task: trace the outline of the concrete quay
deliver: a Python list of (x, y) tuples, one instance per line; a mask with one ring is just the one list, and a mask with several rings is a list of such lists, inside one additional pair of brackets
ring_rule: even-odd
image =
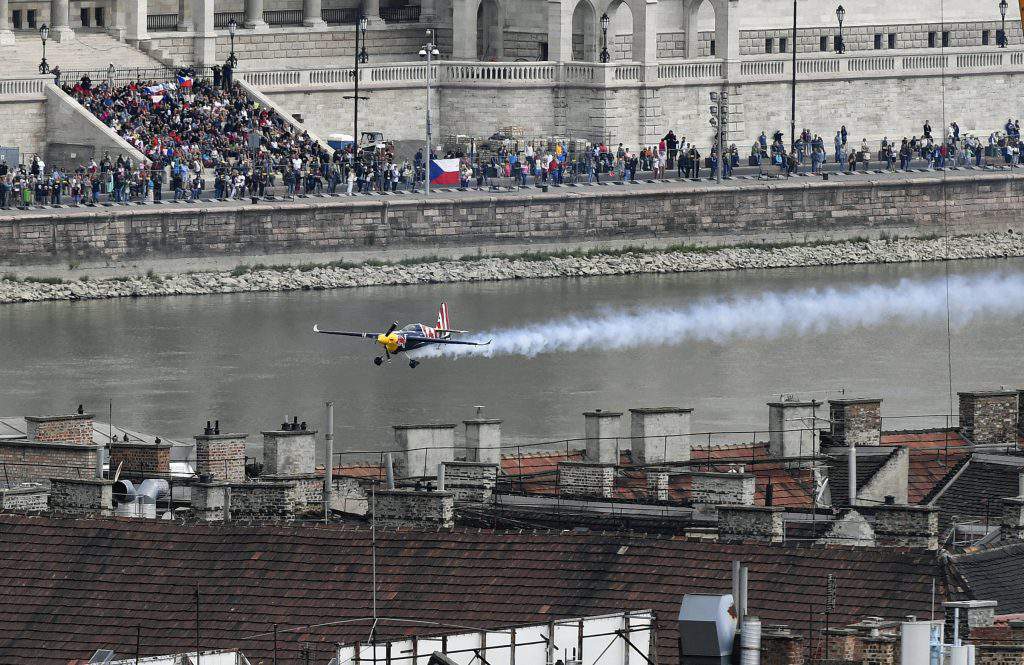
[(650, 239), (710, 246), (771, 243), (803, 243), (855, 236), (901, 236), (974, 235), (993, 232), (1024, 231), (1024, 174), (1008, 171), (948, 171), (944, 173), (850, 177), (846, 179), (823, 181), (808, 177), (779, 181), (738, 180), (727, 184), (664, 182), (503, 192), (443, 192), (427, 200), (411, 195), (312, 198), (260, 204), (229, 202), (20, 211), (0, 217), (0, 266), (125, 262), (190, 258), (319, 253), (345, 259), (346, 253), (414, 249), (422, 255), (434, 254), (438, 248), (459, 248), (464, 255), (503, 245), (564, 244), (573, 247), (588, 240), (629, 242)]

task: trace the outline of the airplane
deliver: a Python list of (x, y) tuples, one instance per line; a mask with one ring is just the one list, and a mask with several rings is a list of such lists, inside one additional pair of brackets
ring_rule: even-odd
[[(379, 367), (386, 361), (390, 362), (392, 356), (434, 344), (448, 344), (478, 346), (490, 345), (492, 339), (485, 342), (476, 342), (451, 339), (452, 334), (465, 334), (470, 331), (450, 329), (449, 324), (447, 303), (441, 303), (438, 313), (437, 327), (431, 327), (421, 323), (409, 324), (398, 330), (399, 324), (396, 320), (385, 333), (321, 330), (316, 323), (313, 327), (313, 333), (373, 339), (384, 348), (384, 355), (375, 357), (372, 362)], [(412, 358), (408, 361), (410, 368), (416, 368), (420, 362)]]

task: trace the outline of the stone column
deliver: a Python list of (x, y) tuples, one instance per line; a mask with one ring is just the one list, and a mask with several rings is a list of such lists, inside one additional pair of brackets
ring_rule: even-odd
[(380, 0), (364, 0), (363, 7), (364, 14), (366, 17), (370, 25), (383, 25), (383, 21), (380, 15)]
[[(715, 6), (716, 21), (715, 26), (715, 36), (716, 58), (723, 60), (723, 76), (727, 78), (734, 74), (739, 74), (740, 42), (740, 26), (738, 6), (738, 0), (720, 0)], [(791, 48), (797, 48), (797, 44), (792, 44)]]
[(307, 27), (321, 28), (327, 26), (322, 17), (322, 4), (321, 0), (303, 0), (303, 25)]
[(548, 0), (548, 60), (558, 62), (568, 62), (572, 60), (572, 22), (573, 4), (565, 0)]
[(74, 40), (74, 33), (70, 26), (69, 11), (69, 0), (51, 0), (50, 12), (51, 16), (50, 33), (50, 38), (57, 42), (62, 42)]
[(264, 0), (245, 0), (245, 14), (244, 27), (260, 31), (269, 29), (268, 25), (264, 20), (263, 16), (264, 10)]
[(205, 67), (211, 67), (217, 63), (217, 50), (216, 46), (217, 36), (214, 27), (214, 0), (191, 0), (192, 19), (194, 23), (193, 52), (193, 61), (196, 66)]
[(134, 42), (144, 41), (149, 39), (147, 27), (147, 19), (148, 13), (147, 4), (147, 0), (117, 0), (124, 7), (124, 39)]
[(184, 32), (191, 32), (194, 27), (191, 18), (191, 13), (189, 10), (189, 0), (178, 0), (178, 19), (177, 30)]
[[(109, 35), (120, 41), (125, 40), (126, 30), (126, 15), (130, 8), (126, 5), (131, 4), (132, 0), (109, 0), (106, 7), (106, 24), (105, 32)], [(142, 13), (145, 14), (145, 8)]]
[(654, 19), (654, 13), (658, 0), (636, 0), (629, 5), (633, 18), (632, 53), (631, 59), (645, 66), (656, 66), (657, 56), (657, 25)]
[(13, 45), (15, 42), (14, 34), (11, 28), (9, 16), (9, 0), (0, 0), (0, 46), (5, 45)]
[(453, 59), (460, 61), (473, 61), (477, 59), (477, 8), (480, 0), (453, 0), (452, 6), (453, 16), (453, 33), (456, 37), (453, 44)]

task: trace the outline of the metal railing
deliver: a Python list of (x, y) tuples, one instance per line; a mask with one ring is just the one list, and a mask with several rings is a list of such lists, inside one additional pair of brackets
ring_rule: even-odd
[(263, 12), (264, 21), (270, 25), (275, 26), (298, 26), (303, 24), (303, 10), (299, 9), (293, 10), (271, 10)]
[(331, 25), (335, 25), (354, 24), (358, 17), (358, 9), (354, 8), (339, 8), (337, 9), (323, 9), (321, 13), (322, 19), (327, 23)]
[(418, 22), (420, 15), (420, 6), (410, 6), (406, 7), (380, 8), (380, 17), (386, 22), (391, 23), (414, 22)]
[(233, 18), (239, 26), (243, 25), (245, 16), (243, 12), (216, 12), (214, 15), (214, 27), (219, 28), (226, 28)]
[[(81, 79), (83, 75), (88, 75), (95, 86), (107, 81), (109, 76), (115, 84), (124, 84), (139, 81), (176, 81), (178, 69), (169, 67), (161, 67), (159, 68), (120, 68), (113, 70), (112, 74), (106, 69), (77, 69), (61, 70), (61, 84), (73, 84)], [(205, 70), (196, 70), (196, 76), (204, 76), (210, 73)]]
[(176, 30), (179, 20), (178, 14), (149, 14), (147, 17), (147, 30), (152, 31), (171, 31)]

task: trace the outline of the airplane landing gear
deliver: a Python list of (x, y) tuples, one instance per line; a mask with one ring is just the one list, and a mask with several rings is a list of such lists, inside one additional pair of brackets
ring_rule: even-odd
[(415, 368), (419, 365), (419, 361), (412, 359), (409, 362), (409, 367), (414, 369)]
[(374, 364), (377, 366), (381, 366), (383, 363), (383, 358), (378, 356), (373, 359)]

